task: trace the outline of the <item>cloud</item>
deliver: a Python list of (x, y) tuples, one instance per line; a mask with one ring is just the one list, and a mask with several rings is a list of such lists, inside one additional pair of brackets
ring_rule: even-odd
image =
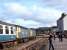
[[(64, 5), (66, 6), (64, 3), (66, 3), (65, 1), (67, 0), (64, 0), (64, 1), (59, 0), (59, 2), (58, 2), (58, 0), (56, 0), (54, 1), (52, 0), (50, 1), (48, 0), (46, 1), (46, 0), (39, 0), (39, 1), (42, 1), (38, 3), (38, 2), (35, 1), (34, 2), (31, 1), (28, 1), (28, 2), (24, 1), (25, 4), (23, 4), (23, 2), (21, 0), (18, 2), (16, 1), (13, 2), (12, 1), (7, 3), (3, 3), (3, 5), (0, 6), (2, 8), (2, 10), (5, 10), (0, 12), (1, 15), (0, 15), (0, 19), (8, 22), (7, 22), (12, 23), (14, 22), (15, 24), (18, 24), (23, 26), (26, 26), (26, 27), (42, 27), (42, 26), (53, 26), (53, 25), (56, 25), (56, 21), (60, 16), (63, 11), (66, 10), (66, 8), (64, 8)], [(62, 7), (64, 8), (64, 10), (60, 9)], [(41, 5), (38, 5), (40, 3)], [(28, 6), (27, 4), (29, 4)], [(8, 18), (9, 20), (7, 20)], [(59, 3), (59, 2), (61, 2)], [(4, 17), (2, 18), (2, 17)], [(38, 1), (38, 0), (37, 0)], [(20, 1), (21, 1), (21, 2)], [(36, 3), (35, 3), (36, 2)], [(55, 2), (56, 2), (56, 3)], [(32, 3), (33, 3), (33, 4)], [(34, 4), (35, 3), (35, 4)], [(62, 11), (61, 11), (62, 10)], [(21, 22), (22, 21), (22, 22)]]
[[(28, 28), (35, 28), (43, 26), (43, 24), (35, 21), (33, 20), (25, 20), (20, 18), (16, 18), (13, 22), (14, 24), (21, 25)], [(10, 22), (10, 21), (9, 20), (9, 22)], [(11, 23), (12, 23), (12, 22), (11, 21)]]
[(55, 9), (58, 9), (64, 12), (66, 12), (67, 10), (67, 0), (41, 0), (42, 5), (46, 7), (51, 7)]

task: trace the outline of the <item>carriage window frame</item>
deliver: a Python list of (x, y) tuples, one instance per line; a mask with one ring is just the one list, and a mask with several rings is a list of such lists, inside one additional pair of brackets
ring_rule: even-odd
[(11, 30), (11, 34), (15, 34), (14, 33), (13, 29), (14, 31), (13, 27), (9, 28), (11, 29), (10, 32)]
[(1, 25), (0, 30), (0, 34), (3, 34), (3, 26), (1, 24), (0, 27)]
[(8, 26), (5, 26), (5, 33), (8, 34), (9, 34), (9, 30)]

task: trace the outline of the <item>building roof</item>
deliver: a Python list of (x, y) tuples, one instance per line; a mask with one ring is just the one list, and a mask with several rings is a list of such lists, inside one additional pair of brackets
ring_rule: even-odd
[(53, 29), (57, 29), (57, 26), (54, 26), (50, 27), (41, 27), (36, 30), (40, 30), (49, 31), (47, 30), (51, 31)]
[(34, 28), (27, 28), (30, 30), (37, 30)]
[(57, 28), (57, 26), (52, 26), (52, 28)]
[(47, 31), (51, 29), (51, 27), (40, 27), (36, 30), (43, 30)]

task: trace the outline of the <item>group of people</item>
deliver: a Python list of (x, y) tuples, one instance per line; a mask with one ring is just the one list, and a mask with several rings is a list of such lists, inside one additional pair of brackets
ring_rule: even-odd
[[(54, 50), (54, 46), (53, 46), (52, 39), (54, 38), (55, 41), (55, 38), (56, 38), (56, 33), (51, 33), (51, 32), (49, 33), (49, 50), (51, 49), (51, 50)], [(63, 41), (63, 36), (62, 33), (58, 33), (58, 36), (57, 37), (59, 38), (59, 41), (61, 41), (62, 42)], [(52, 48), (52, 49), (51, 48)]]
[(58, 38), (60, 39), (58, 40), (62, 42), (63, 40), (63, 35), (59, 33)]

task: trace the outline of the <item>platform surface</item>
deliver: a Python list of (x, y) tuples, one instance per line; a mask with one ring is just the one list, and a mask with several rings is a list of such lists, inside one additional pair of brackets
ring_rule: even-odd
[(53, 39), (53, 43), (55, 50), (67, 50), (67, 39), (65, 38), (64, 37), (62, 42), (61, 43), (57, 37), (55, 41)]

